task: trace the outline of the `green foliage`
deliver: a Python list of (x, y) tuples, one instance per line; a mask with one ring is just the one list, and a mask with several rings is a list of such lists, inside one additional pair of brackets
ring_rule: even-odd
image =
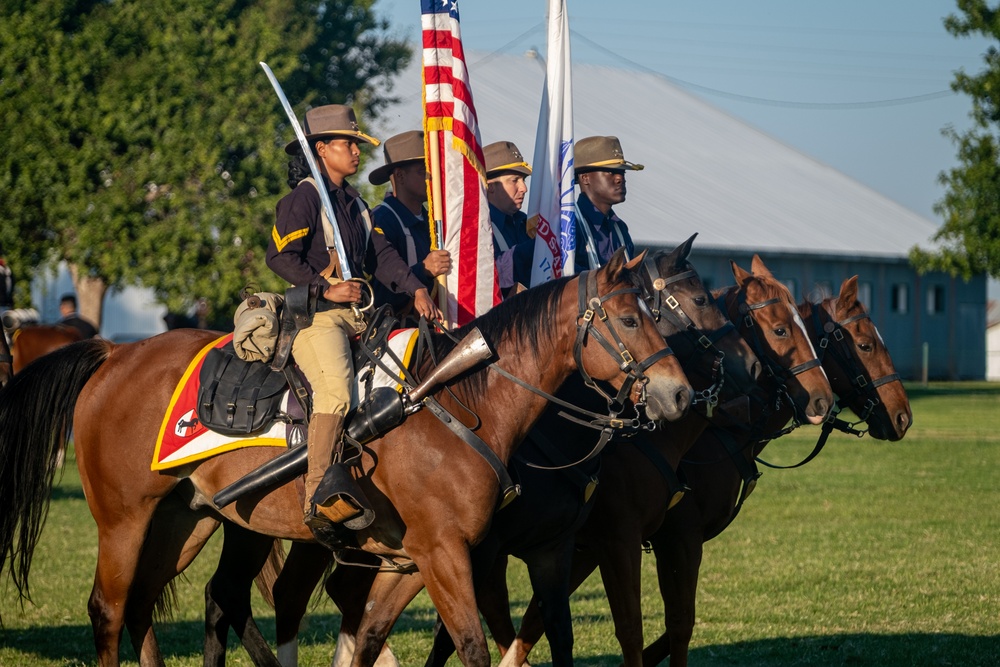
[(277, 199), (287, 191), (284, 146), (293, 133), (258, 61), (268, 61), (300, 115), (310, 104), (354, 103), (363, 119), (387, 104), (387, 78), (408, 64), (409, 47), (386, 35), (387, 24), (372, 13), (373, 0), (218, 0), (159, 0), (112, 2), (85, 0), (42, 0), (31, 3), (5, 3), (0, 10), (0, 117), (6, 132), (0, 134), (0, 207), (5, 213), (0, 240), (19, 278), (63, 260), (112, 287), (136, 284), (152, 287), (160, 301), (174, 311), (185, 311), (198, 297), (206, 297), (215, 313), (231, 313), (239, 290), (250, 281), (266, 289), (277, 289), (280, 281), (263, 264)]
[[(935, 236), (938, 247), (930, 251), (914, 247), (910, 253), (911, 262), (921, 271), (944, 271), (969, 279), (972, 275), (985, 272), (994, 277), (1000, 277), (1000, 157), (998, 143), (998, 131), (1000, 123), (1000, 51), (992, 45), (983, 56), (985, 67), (980, 73), (970, 75), (963, 70), (956, 72), (951, 88), (971, 97), (973, 128), (962, 134), (950, 127), (943, 130), (956, 146), (960, 166), (941, 173), (938, 180), (946, 189), (946, 194), (935, 206), (935, 212), (944, 217), (944, 223)], [(979, 35), (1000, 40), (1000, 14), (984, 0), (957, 0), (959, 14), (952, 14), (945, 19), (944, 24), (949, 33), (957, 37)]]

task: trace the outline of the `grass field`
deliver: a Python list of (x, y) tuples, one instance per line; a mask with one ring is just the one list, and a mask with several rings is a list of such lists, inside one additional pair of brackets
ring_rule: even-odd
[[(806, 665), (1000, 666), (1000, 384), (966, 383), (908, 387), (915, 421), (905, 440), (891, 444), (835, 434), (820, 457), (801, 469), (766, 472), (737, 522), (707, 546), (699, 590), (698, 620), (692, 644), (691, 663), (694, 667)], [(86, 609), (96, 555), (96, 532), (72, 464), (57, 487), (31, 574), (33, 602), (20, 608), (10, 586), (0, 587), (0, 666), (95, 665), (91, 631)], [(169, 665), (201, 665), (203, 587), (213, 568), (220, 544), (216, 538), (194, 564), (178, 587), (179, 609), (173, 620), (157, 626), (161, 647)], [(617, 665), (620, 657), (600, 580), (595, 574), (573, 598), (577, 665)], [(423, 593), (403, 615), (390, 640), (403, 665), (424, 664), (435, 614)], [(301, 665), (329, 665), (340, 619), (329, 602), (317, 598), (300, 650)], [(656, 591), (653, 556), (643, 555), (644, 634), (649, 641), (663, 630), (663, 610)], [(776, 463), (793, 463), (810, 450), (819, 429), (805, 428), (769, 446), (764, 457)], [(512, 569), (512, 601), (519, 615), (530, 595), (522, 566)], [(257, 617), (266, 636), (273, 636), (273, 615), (258, 599)], [(228, 665), (250, 665), (249, 659), (232, 637)], [(533, 665), (546, 664), (549, 658), (544, 640), (532, 655)], [(126, 664), (136, 664), (128, 646), (121, 651)]]

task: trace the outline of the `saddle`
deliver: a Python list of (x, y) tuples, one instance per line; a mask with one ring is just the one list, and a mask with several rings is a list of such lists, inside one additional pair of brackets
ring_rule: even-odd
[[(260, 361), (245, 361), (236, 354), (232, 343), (208, 352), (200, 373), (196, 415), (205, 427), (227, 436), (247, 436), (266, 430), (276, 421), (294, 423), (299, 417), (281, 410), (285, 392), (291, 389), (308, 423), (311, 412), (310, 389), (301, 372), (287, 357), (298, 322), (283, 311), (280, 318), (282, 329), (277, 355), (280, 367)], [(375, 386), (379, 360), (390, 353), (388, 339), (399, 323), (388, 308), (380, 308), (375, 314), (365, 332), (352, 340), (352, 351), (361, 401), (347, 416), (348, 435), (358, 428), (369, 431), (372, 414), (384, 410), (378, 398), (388, 388)], [(364, 415), (353, 430), (350, 426), (356, 414)], [(403, 364), (402, 360), (393, 358), (392, 363)]]

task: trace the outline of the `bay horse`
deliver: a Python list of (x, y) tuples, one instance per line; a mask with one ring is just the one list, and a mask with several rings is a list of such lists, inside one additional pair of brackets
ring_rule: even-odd
[[(600, 489), (592, 512), (577, 534), (572, 564), (572, 587), (574, 591), (595, 569), (600, 569), (625, 666), (642, 665), (643, 640), (640, 595), (641, 546), (677, 508), (666, 510), (662, 502), (662, 477), (652, 474), (648, 461), (640, 453), (621, 448), (619, 456), (608, 457), (602, 470)], [(750, 273), (731, 262), (736, 285), (714, 292), (727, 315), (765, 366), (765, 376), (781, 382), (785, 395), (802, 418), (814, 424), (821, 423), (834, 403), (831, 388), (789, 290), (772, 275), (758, 255), (753, 255)], [(509, 646), (501, 666), (522, 665), (543, 631), (537, 599), (533, 597), (527, 608), (515, 641)], [(717, 410), (713, 418), (718, 419), (722, 410)]]
[[(195, 557), (220, 520), (274, 538), (313, 542), (314, 536), (302, 522), (303, 485), (301, 479), (219, 509), (210, 502), (215, 493), (274, 457), (280, 448), (254, 447), (232, 451), (170, 471), (150, 471), (157, 436), (172, 394), (191, 359), (218, 337), (214, 332), (179, 329), (134, 343), (117, 345), (101, 339), (82, 340), (38, 359), (0, 392), (0, 549), (0, 564), (10, 562), (9, 573), (22, 598), (30, 598), (28, 582), (32, 554), (45, 520), (58, 450), (72, 428), (83, 489), (98, 528), (98, 561), (88, 607), (100, 666), (118, 665), (122, 630), (126, 627), (141, 665), (163, 665), (152, 624), (152, 610), (165, 585)], [(360, 482), (377, 515), (374, 524), (351, 535), (363, 550), (422, 571), (430, 596), (455, 640), (463, 665), (486, 666), (491, 661), (475, 604), (469, 552), (485, 535), (500, 496), (500, 482), (493, 468), (430, 410), (420, 410), (396, 429), (363, 447)], [(603, 269), (539, 286), (506, 301), (455, 334), (458, 338), (476, 325), (498, 354), (495, 366), (541, 392), (552, 393), (578, 367), (618, 389), (632, 381), (631, 398), (645, 397), (645, 411), (650, 420), (675, 419), (689, 408), (693, 391), (639, 299), (641, 284), (634, 270), (643, 257), (627, 263), (620, 252)], [(486, 368), (458, 378), (433, 396), (456, 421), (475, 420), (471, 429), (504, 465), (545, 407), (544, 397)], [(442, 354), (455, 343), (438, 335), (433, 342)]]
[[(664, 603), (666, 631), (643, 651), (643, 665), (657, 665), (670, 656), (670, 667), (687, 667), (688, 649), (695, 621), (696, 590), (704, 543), (720, 534), (732, 522), (749, 493), (746, 487), (747, 477), (756, 478), (755, 460), (768, 441), (739, 442), (740, 448), (734, 454), (742, 459), (737, 466), (718, 438), (707, 437), (700, 440), (681, 464), (681, 469), (693, 488), (669, 515), (663, 525), (650, 539), (656, 558), (660, 592)], [(857, 275), (842, 282), (838, 297), (824, 299), (820, 304), (800, 303), (799, 309), (814, 345), (821, 350), (823, 366), (838, 398), (838, 407), (849, 407), (867, 426), (867, 432), (878, 440), (899, 441), (912, 423), (912, 415), (906, 393), (882, 338), (864, 306), (857, 298)], [(834, 425), (832, 420), (824, 423), (824, 433)], [(840, 427), (859, 436), (863, 433)]]
[[(489, 534), (472, 550), (478, 601), (496, 642), (504, 649), (515, 638), (509, 615), (504, 574), (507, 553), (526, 561), (533, 586), (543, 602), (546, 629), (555, 665), (571, 664), (573, 643), (568, 582), (575, 533), (594, 503), (587, 487), (596, 479), (599, 458), (561, 470), (535, 468), (534, 464), (565, 465), (580, 458), (575, 452), (591, 449), (598, 438), (594, 430), (557, 415), (566, 408), (552, 403), (511, 461), (511, 469), (521, 488), (521, 496), (495, 515)], [(761, 367), (756, 356), (712, 300), (688, 258), (695, 234), (671, 252), (659, 252), (644, 262), (642, 275), (651, 306), (659, 332), (678, 356), (701, 401), (716, 400), (719, 389), (737, 394), (752, 387)], [(343, 614), (335, 664), (345, 664), (356, 649), (369, 659), (378, 655), (394, 616), (424, 586), (420, 572), (396, 573), (339, 565), (325, 586)], [(264, 547), (247, 544), (248, 535), (227, 525), (224, 552), (215, 575), (206, 587), (206, 661), (220, 665), (230, 622), (255, 660), (262, 665), (269, 648), (258, 631), (247, 632), (250, 581), (254, 573), (242, 565), (248, 552), (264, 555)], [(281, 665), (295, 663), (294, 639), (311, 593), (330, 560), (330, 553), (309, 544), (294, 543), (274, 587), (276, 626)], [(573, 375), (562, 387), (556, 397), (597, 415), (604, 407), (599, 396), (585, 387), (579, 375)], [(693, 442), (697, 432), (660, 438), (666, 457), (655, 450), (647, 450), (653, 465), (670, 466)], [(435, 648), (442, 665), (454, 648), (443, 643)], [(375, 600), (374, 612), (362, 617), (366, 601)], [(443, 630), (436, 635), (444, 643), (451, 638)]]
[(18, 328), (12, 334), (10, 352), (13, 358), (12, 372), (17, 373), (34, 360), (57, 349), (82, 339), (82, 334), (74, 327), (58, 325), (29, 325)]

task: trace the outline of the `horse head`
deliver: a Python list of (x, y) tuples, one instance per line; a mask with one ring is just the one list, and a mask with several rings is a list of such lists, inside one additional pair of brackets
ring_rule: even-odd
[(839, 296), (828, 298), (816, 306), (807, 302), (798, 306), (803, 317), (812, 316), (817, 324), (809, 328), (824, 350), (823, 365), (835, 394), (862, 420), (867, 422), (870, 435), (876, 439), (894, 441), (900, 440), (912, 423), (912, 414), (907, 395), (884, 342), (864, 305), (858, 299), (857, 275), (842, 282)]
[(789, 290), (771, 274), (759, 256), (754, 254), (750, 273), (731, 261), (732, 271), (738, 285), (725, 293), (727, 311), (766, 367), (766, 372), (786, 393), (797, 413), (811, 424), (821, 424), (833, 405), (832, 391)]
[(645, 251), (631, 261), (626, 261), (623, 249), (619, 249), (603, 268), (580, 275), (576, 352), (578, 368), (589, 385), (594, 385), (591, 379), (606, 381), (619, 391), (617, 402), (630, 397), (636, 404), (644, 404), (647, 416), (654, 420), (676, 420), (683, 416), (691, 405), (693, 391), (678, 361), (659, 332), (656, 323), (641, 298), (642, 282), (637, 269), (645, 259)]
[(734, 326), (708, 293), (700, 276), (688, 259), (696, 233), (672, 251), (660, 251), (645, 260), (641, 273), (647, 293), (647, 301), (661, 334), (682, 361), (685, 371), (701, 395), (707, 392), (710, 400), (717, 400), (719, 393), (728, 399), (752, 391), (761, 370), (761, 364), (747, 342), (739, 334)]

